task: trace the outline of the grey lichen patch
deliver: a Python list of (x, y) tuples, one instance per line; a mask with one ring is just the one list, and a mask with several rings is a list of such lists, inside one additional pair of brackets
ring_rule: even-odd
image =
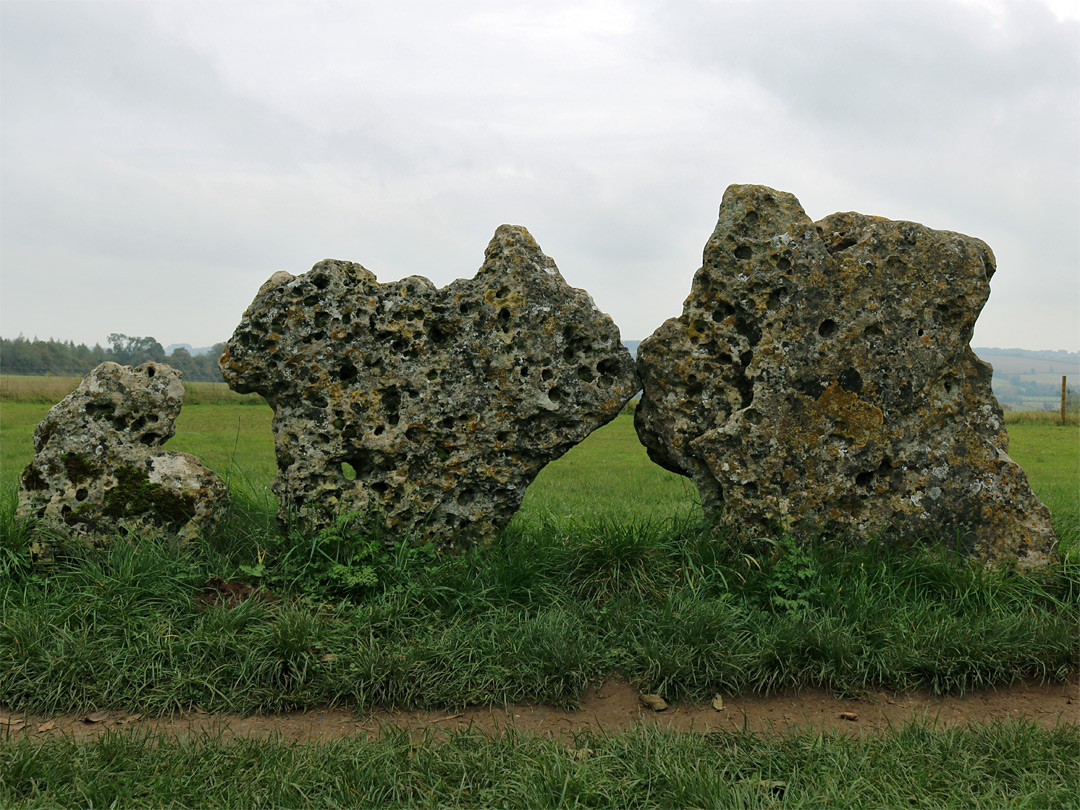
[(301, 276), (278, 272), (260, 290), (221, 356), (221, 371), (234, 390), (261, 393), (273, 407), (278, 474), (273, 484), (284, 512), (296, 510), (315, 526), (327, 525), (341, 512), (377, 512), (394, 534), (446, 547), (489, 538), (509, 521), (538, 470), (615, 416), (637, 389), (634, 364), (610, 318), (597, 310), (586, 292), (571, 288), (524, 227), (501, 226), (487, 248), (484, 264), (473, 279), (460, 279), (441, 289), (417, 275), (383, 285), (360, 264), (326, 259)]
[(732, 186), (725, 193), (718, 220), (681, 316), (668, 321), (640, 346), (638, 359), (645, 392), (635, 415), (639, 435), (656, 462), (694, 479), (707, 512), (721, 524), (746, 537), (777, 530), (808, 536), (826, 533), (861, 537), (957, 539), (975, 558), (1016, 559), (1027, 565), (1042, 565), (1054, 555), (1055, 541), (1047, 509), (1032, 493), (1020, 468), (1009, 458), (1002, 414), (990, 388), (991, 371), (968, 347), (974, 323), (987, 298), (996, 260), (985, 242), (959, 234), (853, 213), (834, 214), (814, 224), (792, 195), (760, 186)]
[(161, 451), (159, 446), (173, 435), (184, 392), (179, 372), (164, 364), (147, 363), (135, 368), (106, 363), (91, 371), (75, 391), (52, 409), (34, 432), (35, 457), (21, 475), (18, 515), (43, 520), (61, 537), (103, 544), (122, 531), (162, 531), (186, 538), (220, 517), (228, 500), (224, 485), (192, 455)]

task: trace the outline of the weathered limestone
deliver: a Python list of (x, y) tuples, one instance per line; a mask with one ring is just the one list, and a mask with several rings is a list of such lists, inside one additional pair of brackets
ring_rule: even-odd
[(131, 532), (162, 531), (188, 540), (207, 524), (219, 519), (228, 500), (226, 489), (214, 473), (189, 454), (158, 450), (173, 434), (184, 395), (180, 372), (164, 364), (149, 362), (134, 368), (106, 361), (88, 374), (76, 390), (51, 409), (34, 433), (35, 457), (22, 474), (19, 493), (18, 516), (39, 518), (65, 537), (103, 543), (123, 529)]
[(759, 186), (731, 186), (724, 195), (718, 220), (680, 317), (668, 321), (639, 347), (638, 365), (645, 391), (635, 417), (639, 435), (655, 462), (695, 480), (707, 512), (743, 536), (782, 530), (798, 535), (827, 533), (888, 539), (932, 536), (959, 544), (978, 559), (1018, 559), (1026, 565), (1043, 565), (1054, 553), (1055, 541), (1047, 508), (1032, 494), (1022, 470), (1009, 458), (1001, 411), (990, 390), (991, 369), (968, 348), (974, 323), (987, 297), (996, 262), (987, 244), (967, 236), (850, 212), (811, 222), (794, 196)]
[(524, 228), (504, 225), (496, 231), (477, 276), (438, 289), (425, 278), (415, 276), (382, 285), (360, 264), (327, 259), (299, 277), (277, 272), (260, 290), (221, 356), (221, 370), (233, 390), (262, 394), (275, 410), (274, 429), (279, 472), (273, 484), (284, 514), (296, 509), (311, 526), (326, 525), (336, 512), (376, 513), (396, 536), (445, 548), (491, 537), (511, 519), (538, 470), (615, 416), (638, 388), (632, 360), (610, 318), (597, 310), (586, 292), (568, 287), (557, 269)]

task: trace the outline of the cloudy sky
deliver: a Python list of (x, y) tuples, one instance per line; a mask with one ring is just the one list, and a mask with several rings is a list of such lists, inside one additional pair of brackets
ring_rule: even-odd
[(111, 331), (203, 346), (228, 339), (261, 283), (280, 268), (299, 274), (326, 257), (359, 261), (385, 282), (420, 273), (440, 285), (473, 275), (498, 224), (525, 225), (573, 286), (586, 288), (630, 340), (643, 338), (680, 310), (729, 183), (761, 183), (796, 194), (812, 219), (849, 209), (979, 236), (995, 250), (999, 270), (975, 333), (974, 345), (1077, 350), (1080, 342), (1080, 8), (1076, 0), (538, 0), (382, 0), (375, 2), (0, 0), (0, 335), (102, 342)]

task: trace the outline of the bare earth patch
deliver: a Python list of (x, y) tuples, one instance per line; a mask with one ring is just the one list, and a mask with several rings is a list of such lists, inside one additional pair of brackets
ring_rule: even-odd
[(376, 711), (361, 715), (341, 709), (247, 716), (193, 712), (153, 719), (116, 710), (49, 717), (17, 714), (0, 707), (0, 739), (22, 734), (39, 738), (62, 733), (83, 740), (101, 735), (107, 729), (130, 729), (174, 735), (220, 733), (226, 738), (265, 738), (276, 736), (299, 741), (326, 741), (358, 734), (372, 739), (387, 727), (412, 731), (469, 729), (491, 733), (509, 729), (559, 737), (586, 730), (613, 732), (626, 730), (637, 724), (651, 724), (676, 731), (699, 733), (740, 730), (777, 734), (811, 730), (858, 734), (883, 732), (917, 719), (948, 726), (1003, 720), (1026, 719), (1048, 728), (1059, 724), (1080, 725), (1080, 673), (1074, 673), (1066, 683), (1025, 682), (957, 697), (937, 697), (924, 692), (896, 693), (875, 692), (857, 699), (839, 698), (817, 688), (771, 695), (721, 695), (721, 700), (702, 704), (673, 704), (659, 713), (644, 706), (638, 688), (623, 680), (610, 680), (583, 695), (579, 710), (567, 711), (544, 705), (511, 705), (504, 707), (471, 707), (458, 712)]

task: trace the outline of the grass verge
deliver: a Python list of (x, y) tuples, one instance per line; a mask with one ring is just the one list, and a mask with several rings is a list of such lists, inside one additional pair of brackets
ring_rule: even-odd
[(252, 808), (333, 807), (708, 807), (953, 808), (1016, 806), (1039, 808), (1075, 807), (1080, 796), (1080, 731), (1064, 728), (1046, 730), (1021, 722), (949, 729), (913, 723), (884, 736), (856, 738), (808, 733), (775, 739), (741, 732), (684, 736), (643, 727), (618, 735), (587, 733), (565, 741), (507, 732), (495, 737), (466, 732), (420, 736), (391, 731), (371, 741), (352, 739), (307, 745), (280, 740), (227, 740), (222, 735), (177, 739), (110, 732), (95, 742), (77, 743), (65, 738), (0, 743), (0, 804), (7, 808), (68, 807)]

